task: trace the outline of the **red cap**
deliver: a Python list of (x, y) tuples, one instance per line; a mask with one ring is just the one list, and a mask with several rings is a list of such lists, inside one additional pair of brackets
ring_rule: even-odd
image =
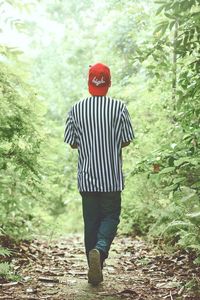
[(94, 96), (101, 96), (106, 95), (109, 88), (111, 84), (111, 80), (110, 69), (105, 65), (101, 63), (98, 63), (90, 67), (89, 72), (88, 83), (88, 87), (90, 94), (92, 94)]

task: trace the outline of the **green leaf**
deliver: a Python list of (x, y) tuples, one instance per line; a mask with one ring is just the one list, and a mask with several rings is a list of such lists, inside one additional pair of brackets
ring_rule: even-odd
[(183, 157), (179, 159), (174, 161), (174, 165), (178, 167), (183, 164), (188, 163), (190, 159), (187, 157)]
[(191, 158), (190, 161), (191, 164), (195, 166), (198, 166), (200, 162), (199, 158)]
[(173, 143), (170, 145), (172, 149), (176, 149), (174, 148), (178, 145), (175, 143)]
[(184, 202), (187, 202), (188, 200), (192, 200), (197, 197), (197, 195), (195, 191), (194, 193), (192, 193), (180, 199)]
[(172, 222), (167, 226), (166, 230), (172, 228), (176, 228), (178, 229), (191, 227), (193, 225), (189, 222), (181, 221), (174, 221)]
[(199, 265), (200, 265), (200, 256), (199, 256), (194, 260), (194, 264)]
[(176, 22), (177, 21), (171, 21), (169, 25), (169, 28), (171, 31), (174, 26)]
[(200, 188), (200, 182), (198, 182), (194, 183), (191, 187), (191, 188), (195, 188), (196, 189)]
[(156, 15), (158, 15), (162, 12), (165, 7), (165, 3), (159, 7), (156, 12)]
[(189, 218), (191, 222), (195, 224), (200, 225), (200, 212), (197, 212), (188, 214), (185, 215)]
[(175, 184), (185, 181), (186, 178), (184, 177), (178, 177), (173, 179), (173, 183)]
[(165, 22), (160, 23), (156, 28), (154, 32), (154, 34), (158, 33), (159, 31), (163, 36), (169, 24), (169, 22), (167, 21), (163, 21)]
[(175, 167), (168, 167), (166, 168), (165, 168), (159, 172), (159, 174), (163, 174), (170, 173), (174, 171), (175, 171)]
[(167, 18), (175, 20), (176, 18), (177, 17), (166, 12), (164, 13), (166, 14), (164, 14)]
[(176, 191), (178, 189), (179, 185), (178, 184), (175, 184), (168, 186), (163, 189), (166, 191)]
[(193, 245), (188, 245), (188, 248), (200, 251), (200, 245), (198, 244), (191, 244)]

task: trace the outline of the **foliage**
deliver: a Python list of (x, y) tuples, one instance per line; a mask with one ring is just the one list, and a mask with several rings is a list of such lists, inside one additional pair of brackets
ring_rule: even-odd
[(0, 263), (0, 278), (3, 278), (7, 280), (16, 281), (21, 279), (21, 277), (19, 275), (15, 274), (12, 266), (7, 262), (2, 262), (4, 263)]
[[(148, 172), (150, 180), (153, 178), (157, 181), (166, 196), (168, 195), (168, 207), (162, 212), (163, 208), (159, 210), (158, 218), (156, 222), (150, 230), (151, 233), (155, 235), (161, 234), (169, 241), (171, 236), (172, 241), (176, 242), (181, 246), (196, 250), (198, 253), (200, 244), (199, 235), (200, 222), (199, 215), (199, 205), (200, 185), (199, 181), (200, 167), (200, 162), (199, 158), (200, 152), (198, 140), (199, 138), (199, 114), (200, 110), (199, 101), (199, 93), (200, 89), (199, 84), (199, 30), (200, 26), (199, 19), (199, 3), (195, 1), (157, 1), (160, 5), (156, 14), (162, 14), (162, 19), (154, 32), (153, 45), (150, 51), (146, 48), (146, 54), (140, 57), (140, 61), (149, 60), (151, 64), (146, 66), (152, 70), (157, 79), (161, 80), (162, 68), (160, 73), (158, 67), (160, 67), (159, 61), (164, 60), (163, 66), (168, 77), (172, 74), (171, 88), (173, 97), (166, 100), (165, 107), (173, 125), (169, 132), (171, 143), (165, 143), (150, 156), (143, 159), (136, 167), (132, 173), (132, 175), (142, 172)], [(169, 88), (169, 81), (167, 81), (167, 88)], [(149, 169), (153, 165), (153, 170)], [(166, 56), (166, 48), (168, 53)]]
[(0, 276), (4, 276), (3, 277), (7, 276), (10, 272), (10, 266), (8, 262), (3, 262), (5, 263), (0, 263)]
[[(14, 272), (13, 267), (10, 263), (5, 261), (0, 263), (0, 278), (2, 278), (8, 280), (18, 280), (20, 277)], [(0, 257), (7, 258), (5, 257), (10, 257), (12, 255), (12, 251), (10, 249), (6, 248), (0, 246)]]
[(37, 195), (40, 191), (39, 182), (40, 180), (39, 167), (37, 159), (42, 136), (38, 131), (39, 122), (37, 102), (34, 93), (29, 86), (22, 81), (18, 74), (14, 74), (6, 65), (1, 64), (0, 80), (1, 84), (1, 105), (0, 115), (1, 123), (0, 134), (1, 144), (0, 151), (1, 155), (0, 164), (1, 169), (0, 173), (1, 211), (1, 227), (8, 233), (18, 234), (12, 227), (15, 223), (15, 228), (20, 227), (29, 228), (29, 221), (32, 217), (31, 211), (33, 202), (37, 199)]
[(0, 248), (0, 256), (7, 257), (11, 255), (12, 251), (7, 248), (1, 247)]
[[(21, 52), (5, 45), (0, 48), (0, 56), (1, 60), (0, 65), (0, 137), (1, 144), (0, 149), (0, 202), (1, 200), (0, 212), (1, 218), (0, 225), (5, 234), (13, 236), (20, 236), (31, 229), (31, 221), (33, 217), (32, 211), (33, 203), (39, 199), (42, 191), (40, 184), (41, 177), (40, 173), (41, 169), (38, 162), (38, 157), (40, 150), (40, 144), (45, 135), (38, 129), (42, 126), (42, 114), (43, 108), (37, 99), (35, 91), (28, 82), (24, 65), (19, 56)], [(17, 1), (15, 1), (14, 6), (17, 5)]]

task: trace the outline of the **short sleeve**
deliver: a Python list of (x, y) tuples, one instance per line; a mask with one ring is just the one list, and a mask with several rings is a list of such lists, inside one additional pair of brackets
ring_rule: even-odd
[(64, 142), (70, 144), (70, 145), (74, 145), (77, 144), (77, 138), (75, 124), (74, 119), (72, 115), (72, 111), (70, 111), (67, 118), (65, 125), (64, 138)]
[(133, 140), (134, 138), (134, 134), (129, 113), (126, 107), (125, 105), (122, 113), (122, 143), (128, 142)]

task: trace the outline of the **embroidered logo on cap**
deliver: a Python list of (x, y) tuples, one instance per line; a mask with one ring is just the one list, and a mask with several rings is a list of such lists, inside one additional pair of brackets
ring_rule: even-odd
[(105, 83), (103, 76), (102, 76), (100, 80), (97, 79), (96, 76), (95, 76), (92, 81), (92, 83), (93, 83), (97, 86), (98, 86)]

